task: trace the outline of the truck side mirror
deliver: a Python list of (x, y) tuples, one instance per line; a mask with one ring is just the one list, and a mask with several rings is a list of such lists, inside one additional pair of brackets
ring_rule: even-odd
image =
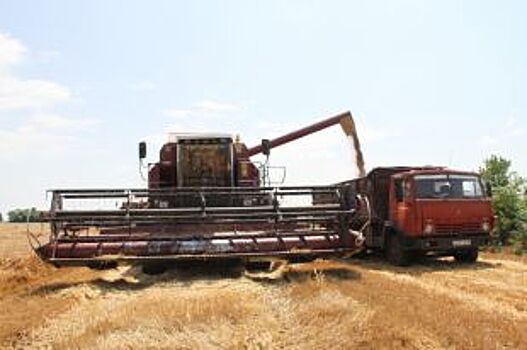
[(488, 197), (492, 197), (492, 185), (488, 182), (486, 182), (485, 185), (486, 189), (486, 193)]
[(143, 141), (139, 143), (139, 159), (143, 160), (142, 159), (146, 158), (147, 153), (147, 149), (146, 142)]
[(272, 145), (269, 139), (262, 139), (261, 143), (262, 153), (267, 156), (269, 156), (271, 151)]

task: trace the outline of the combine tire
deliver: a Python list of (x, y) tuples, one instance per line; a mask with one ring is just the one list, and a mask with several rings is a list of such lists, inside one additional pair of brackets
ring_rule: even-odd
[(149, 275), (157, 275), (162, 274), (167, 270), (167, 266), (165, 264), (159, 263), (147, 263), (142, 266), (142, 272)]
[(386, 240), (385, 251), (387, 260), (393, 265), (401, 266), (405, 266), (409, 265), (411, 261), (410, 252), (403, 249), (399, 235), (395, 234), (389, 234)]
[(104, 270), (117, 268), (118, 265), (116, 261), (91, 261), (86, 264), (87, 267), (94, 270)]
[(454, 253), (454, 257), (457, 262), (464, 263), (475, 263), (478, 257), (478, 251), (477, 247), (472, 249), (462, 250), (457, 251)]

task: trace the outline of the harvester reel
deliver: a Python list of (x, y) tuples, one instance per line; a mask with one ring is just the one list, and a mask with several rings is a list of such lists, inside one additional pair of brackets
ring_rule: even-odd
[[(336, 255), (356, 252), (361, 248), (364, 240), (362, 232), (370, 223), (369, 204), (366, 198), (359, 197), (355, 201), (340, 200), (349, 193), (345, 188), (337, 186), (318, 186), (298, 187), (258, 188), (223, 187), (201, 188), (182, 188), (162, 190), (58, 190), (53, 192), (54, 199), (49, 216), (52, 232), (49, 243), (34, 248), (43, 259), (58, 265), (89, 265), (103, 261), (138, 262), (144, 264), (162, 264), (179, 261), (240, 259), (244, 260), (269, 258), (292, 259), (300, 257)], [(116, 207), (84, 209), (95, 200), (103, 202), (121, 200), (124, 204)], [(313, 200), (311, 205), (296, 204), (295, 200), (287, 202), (287, 198), (294, 199), (305, 195)], [(152, 204), (148, 207), (133, 205), (132, 198), (136, 201), (145, 200)], [(156, 206), (160, 198), (167, 202), (169, 206)], [(69, 201), (81, 202), (71, 208), (67, 205)], [(313, 199), (324, 198), (320, 204)]]

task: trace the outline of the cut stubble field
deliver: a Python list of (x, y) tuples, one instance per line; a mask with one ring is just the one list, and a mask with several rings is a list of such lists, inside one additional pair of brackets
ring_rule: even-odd
[[(26, 225), (1, 224), (0, 232), (0, 348), (35, 348), (124, 349), (135, 348), (198, 349), (204, 348), (253, 349), (281, 348), (304, 349), (382, 349), (407, 348), (424, 349), (505, 348), (518, 349), (527, 345), (527, 260), (506, 254), (484, 254), (477, 264), (461, 266), (450, 259), (427, 260), (408, 268), (394, 268), (377, 258), (337, 260), (319, 260), (309, 263), (284, 265), (273, 275), (248, 274), (240, 267), (181, 269), (173, 269), (159, 275), (144, 275), (138, 267), (125, 266), (112, 270), (96, 271), (85, 268), (56, 268), (43, 264), (32, 254), (25, 237)], [(40, 230), (40, 225), (33, 225), (32, 230)]]

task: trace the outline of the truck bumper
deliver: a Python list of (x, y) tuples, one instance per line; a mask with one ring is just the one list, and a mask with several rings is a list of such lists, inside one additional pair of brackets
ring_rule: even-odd
[(431, 237), (409, 238), (407, 237), (403, 238), (402, 243), (405, 250), (432, 252), (446, 252), (458, 250), (476, 248), (489, 242), (489, 235), (485, 233), (481, 234), (465, 235), (447, 236), (437, 237), (439, 236)]

